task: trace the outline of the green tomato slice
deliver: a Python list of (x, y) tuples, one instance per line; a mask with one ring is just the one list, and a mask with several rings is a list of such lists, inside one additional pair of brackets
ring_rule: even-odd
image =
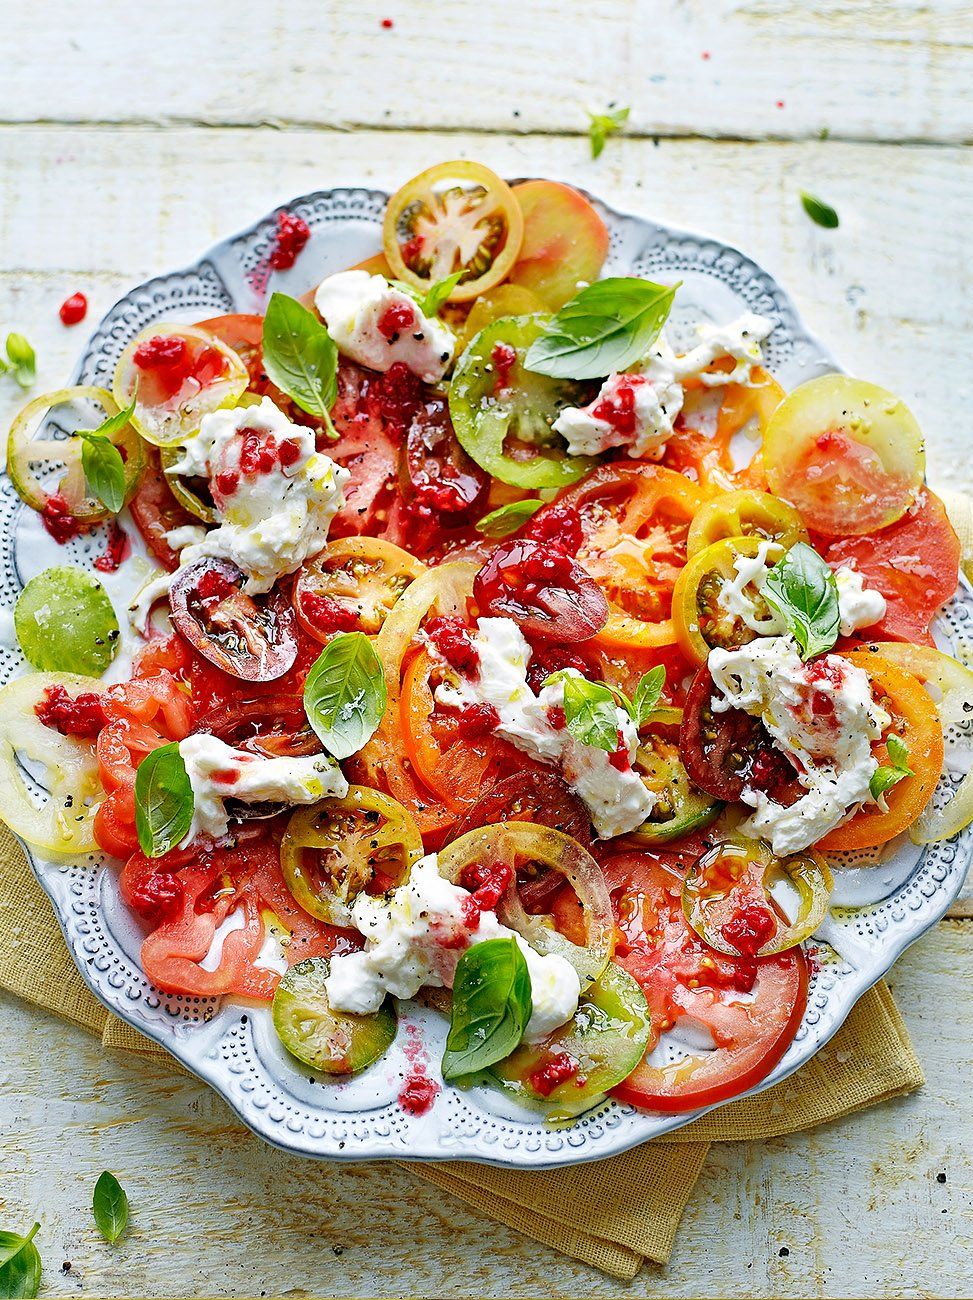
[[(54, 490), (63, 498), (71, 517), (83, 525), (94, 524), (108, 518), (111, 512), (89, 492), (82, 463), (83, 440), (79, 438), (33, 437), (34, 429), (47, 413), (59, 407), (85, 403), (85, 417), (71, 421), (78, 429), (94, 430), (108, 417), (116, 415), (120, 408), (108, 392), (96, 386), (76, 386), (39, 396), (27, 404), (18, 414), (10, 428), (7, 447), (7, 472), (16, 492), (33, 509), (42, 511), (54, 495), (42, 484), (36, 467), (63, 467), (63, 473)], [(109, 436), (121, 453), (124, 464), (126, 501), (133, 494), (143, 471), (145, 461), (142, 442), (130, 422)]]
[[(220, 408), (235, 406), (248, 387), (248, 371), (237, 353), (207, 332), (188, 326), (156, 325), (148, 328), (133, 339), (120, 358), (113, 379), (113, 396), (121, 407), (136, 401), (132, 422), (142, 438), (160, 448), (183, 443), (198, 431), (204, 416)], [(141, 345), (157, 338), (169, 339), (182, 344), (185, 356), (179, 368), (161, 366), (142, 368), (134, 358)]]
[[(583, 404), (585, 388), (573, 381), (555, 380), (524, 369), (524, 356), (545, 325), (547, 316), (533, 315), (499, 318), (475, 336), (459, 360), (450, 388), (449, 405), (453, 427), (464, 450), (485, 470), (502, 482), (528, 489), (560, 488), (578, 480), (596, 464), (595, 458), (567, 456), (562, 438), (551, 429), (563, 408)], [(516, 355), (509, 365), (498, 365), (498, 357), (508, 348)]]
[(656, 802), (649, 817), (633, 835), (633, 839), (646, 844), (664, 843), (681, 837), (710, 824), (718, 815), (722, 805), (693, 785), (681, 761), (677, 744), (656, 734), (642, 737), (634, 765), (646, 787), (656, 796)]
[[(538, 1044), (522, 1043), (507, 1059), (491, 1067), (490, 1074), (507, 1092), (526, 1105), (544, 1110), (548, 1121), (567, 1120), (599, 1104), (607, 1092), (628, 1077), (644, 1056), (650, 1034), (650, 1015), (644, 994), (634, 979), (615, 963), (609, 963), (598, 980), (583, 993), (573, 1019)], [(543, 1080), (562, 1064), (574, 1072), (550, 1090)]]
[(25, 657), (36, 669), (59, 672), (81, 672), (90, 676), (100, 676), (114, 659), (120, 640), (119, 624), (110, 600), (102, 584), (91, 574), (73, 566), (59, 566), (45, 570), (27, 583), (17, 601), (14, 613), (15, 632)]
[(396, 1037), (397, 1016), (388, 997), (380, 1010), (372, 1015), (358, 1015), (332, 1010), (324, 986), (330, 972), (330, 961), (323, 957), (312, 957), (292, 966), (283, 977), (274, 995), (272, 1013), (275, 1030), (287, 1051), (305, 1065), (326, 1074), (349, 1075), (362, 1071), (382, 1056)]
[(214, 524), (218, 522), (218, 515), (212, 500), (208, 481), (201, 478), (189, 478), (172, 472), (172, 467), (182, 459), (182, 447), (161, 447), (160, 452), (160, 459), (166, 482), (177, 500), (192, 514), (206, 523)]
[[(762, 958), (793, 948), (812, 935), (827, 915), (834, 878), (824, 860), (810, 851), (784, 858), (776, 857), (763, 842), (742, 840), (718, 844), (695, 863), (683, 881), (682, 902), (685, 918), (696, 933), (716, 951), (737, 958)], [(782, 886), (787, 896), (787, 906), (777, 900)]]

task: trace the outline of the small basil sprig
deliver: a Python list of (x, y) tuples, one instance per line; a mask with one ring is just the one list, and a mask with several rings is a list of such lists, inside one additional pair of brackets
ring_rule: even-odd
[(92, 1204), (93, 1215), (97, 1226), (103, 1237), (111, 1244), (115, 1244), (128, 1224), (129, 1218), (129, 1204), (127, 1194), (113, 1174), (106, 1170), (99, 1177), (95, 1185)]
[(41, 1280), (42, 1262), (33, 1240), (41, 1225), (35, 1222), (26, 1237), (7, 1231), (0, 1231), (0, 1298), (25, 1298), (29, 1300), (37, 1296)]
[(374, 734), (383, 716), (387, 702), (387, 690), (382, 664), (367, 636), (360, 632), (340, 633), (326, 646), (307, 676), (304, 691), (304, 708), (311, 726), (332, 756), (339, 760), (347, 758), (361, 749)]
[(107, 419), (94, 431), (80, 431), (75, 435), (83, 440), (81, 455), (84, 473), (90, 491), (107, 509), (117, 514), (124, 504), (126, 488), (125, 467), (119, 450), (112, 441), (112, 435), (124, 428), (130, 421), (135, 410), (136, 398), (130, 405)]
[(450, 1028), (442, 1063), (442, 1077), (448, 1081), (473, 1075), (505, 1058), (519, 1045), (532, 1013), (531, 982), (526, 960), (514, 938), (496, 938), (472, 945), (460, 957), (454, 977)]
[(275, 291), (269, 302), (263, 325), (263, 364), (267, 377), (303, 410), (323, 421), (329, 437), (338, 438), (329, 416), (337, 395), (337, 349), (325, 325), (297, 300)]
[(646, 355), (668, 317), (678, 286), (666, 286), (631, 277), (614, 277), (594, 282), (582, 290), (551, 319), (527, 352), (524, 363), (527, 369), (555, 378), (578, 380), (605, 377), (611, 373), (625, 371)]
[(802, 658), (806, 660), (831, 650), (835, 644), (839, 633), (840, 617), (837, 585), (831, 569), (812, 547), (800, 541), (790, 548), (780, 561), (770, 570), (759, 589), (761, 595), (767, 603), (783, 620), (799, 647)]
[(582, 743), (613, 753), (619, 748), (617, 707), (621, 704), (638, 729), (645, 726), (658, 703), (665, 681), (665, 668), (660, 664), (641, 677), (632, 700), (625, 693), (602, 682), (592, 681), (566, 670), (560, 670), (546, 679), (544, 686), (563, 681), (565, 723), (569, 732)]
[(492, 511), (480, 519), (476, 525), (476, 530), (487, 537), (496, 538), (503, 538), (517, 531), (545, 504), (536, 498), (511, 502)]
[(177, 741), (152, 750), (142, 761), (136, 771), (135, 788), (136, 830), (141, 851), (149, 858), (160, 857), (180, 843), (190, 831), (194, 810), (193, 791)]
[(424, 315), (431, 317), (437, 316), (465, 272), (460, 270), (434, 283), (420, 301), (420, 306)]
[(26, 389), (32, 386), (36, 378), (36, 356), (33, 348), (24, 335), (12, 331), (7, 336), (5, 348), (6, 355), (0, 358), (0, 373), (10, 373), (20, 387)]
[(893, 733), (887, 739), (886, 745), (891, 764), (879, 766), (870, 779), (869, 788), (873, 799), (878, 800), (892, 787), (906, 777), (914, 775), (912, 769), (908, 766), (909, 752), (905, 742), (898, 736)]
[(812, 221), (824, 228), (833, 229), (839, 226), (839, 217), (835, 209), (806, 191), (802, 190), (800, 196), (803, 208)]
[(598, 113), (588, 110), (589, 123), (588, 132), (591, 148), (591, 159), (597, 159), (603, 151), (607, 138), (621, 131), (628, 120), (630, 113), (628, 106), (602, 113)]

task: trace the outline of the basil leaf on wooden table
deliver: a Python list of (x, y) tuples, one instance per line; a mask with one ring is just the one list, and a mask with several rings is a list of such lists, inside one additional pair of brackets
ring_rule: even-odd
[(838, 214), (834, 208), (807, 192), (802, 190), (800, 195), (803, 208), (812, 221), (823, 228), (834, 229), (838, 227), (840, 223)]
[(39, 1223), (35, 1223), (26, 1237), (7, 1231), (0, 1231), (0, 1300), (19, 1298), (30, 1300), (37, 1296), (41, 1280), (42, 1262), (33, 1240), (40, 1227)]
[(111, 1244), (115, 1244), (128, 1224), (129, 1216), (129, 1204), (126, 1192), (112, 1173), (106, 1170), (99, 1177), (95, 1185), (92, 1204), (93, 1215), (97, 1226), (103, 1237)]
[(771, 608), (782, 618), (799, 646), (802, 658), (806, 660), (832, 649), (838, 637), (840, 618), (837, 586), (832, 570), (812, 547), (800, 541), (792, 547), (770, 571), (760, 587), (760, 593)]
[(310, 724), (329, 752), (337, 759), (344, 759), (359, 751), (375, 732), (387, 706), (387, 691), (383, 668), (369, 638), (360, 632), (340, 633), (324, 649), (308, 675), (304, 690), (304, 708)]
[(0, 369), (5, 372), (10, 371), (19, 386), (26, 389), (32, 386), (36, 378), (36, 358), (34, 348), (22, 334), (10, 332), (6, 340), (6, 358), (0, 362)]
[(325, 326), (317, 317), (294, 298), (275, 292), (269, 302), (263, 325), (263, 367), (270, 380), (306, 412), (324, 421), (331, 436), (336, 437), (330, 422), (330, 411), (337, 397), (337, 349)]
[(599, 113), (588, 111), (589, 121), (589, 126), (588, 130), (592, 159), (598, 158), (603, 151), (607, 138), (621, 131), (629, 118), (630, 108), (626, 106), (615, 110), (610, 110), (604, 113)]
[(678, 286), (666, 286), (631, 277), (614, 277), (595, 282), (581, 291), (546, 324), (541, 335), (529, 348), (524, 363), (527, 369), (555, 378), (580, 380), (607, 377), (610, 373), (624, 371), (645, 357), (667, 319)]
[(544, 502), (538, 499), (528, 499), (509, 503), (499, 507), (481, 518), (476, 525), (476, 530), (483, 535), (493, 538), (503, 538), (515, 532), (541, 508)]
[(504, 1059), (519, 1045), (532, 1013), (531, 982), (526, 960), (514, 938), (496, 938), (472, 945), (460, 957), (454, 977), (450, 1028), (442, 1064), (443, 1079), (447, 1081), (472, 1075)]
[(193, 791), (177, 741), (150, 751), (137, 768), (135, 784), (136, 826), (140, 848), (147, 858), (160, 857), (180, 843), (190, 831), (194, 809)]

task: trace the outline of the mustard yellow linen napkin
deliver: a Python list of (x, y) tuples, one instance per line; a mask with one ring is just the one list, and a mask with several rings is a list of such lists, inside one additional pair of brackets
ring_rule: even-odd
[[(469, 1203), (474, 1209), (621, 1279), (633, 1278), (645, 1261), (666, 1262), (677, 1227), (711, 1142), (772, 1136), (810, 1127), (921, 1086), (922, 1071), (888, 990), (881, 984), (860, 1000), (836, 1038), (795, 1076), (763, 1094), (728, 1106), (669, 1136), (608, 1160), (553, 1172), (530, 1173), (467, 1164), (408, 1164), (411, 1172)], [(0, 826), (0, 986), (101, 1036), (105, 1046), (158, 1057), (181, 1069), (165, 1051), (107, 1011), (88, 990), (67, 951), (49, 903), (12, 835)]]

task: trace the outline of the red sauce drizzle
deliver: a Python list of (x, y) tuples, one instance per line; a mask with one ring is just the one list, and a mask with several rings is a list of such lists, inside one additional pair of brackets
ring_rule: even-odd
[(112, 520), (109, 525), (105, 551), (93, 561), (94, 567), (104, 573), (114, 573), (131, 553), (131, 543), (128, 536), (117, 520)]
[(561, 1084), (578, 1075), (579, 1064), (566, 1051), (549, 1055), (545, 1062), (528, 1076), (528, 1084), (536, 1094), (547, 1097)]
[(739, 906), (731, 917), (721, 928), (720, 933), (725, 941), (746, 957), (753, 957), (759, 950), (777, 931), (777, 924), (771, 912), (765, 907), (751, 901), (745, 901)]
[(72, 699), (62, 685), (53, 685), (46, 690), (44, 696), (34, 709), (36, 715), (44, 726), (54, 729), (64, 735), (88, 738), (96, 737), (106, 722), (100, 696), (94, 693), (83, 692)]
[(275, 246), (270, 255), (269, 262), (271, 267), (276, 270), (286, 270), (291, 268), (310, 238), (311, 230), (307, 223), (297, 215), (282, 211), (277, 217), (277, 228), (275, 238)]

